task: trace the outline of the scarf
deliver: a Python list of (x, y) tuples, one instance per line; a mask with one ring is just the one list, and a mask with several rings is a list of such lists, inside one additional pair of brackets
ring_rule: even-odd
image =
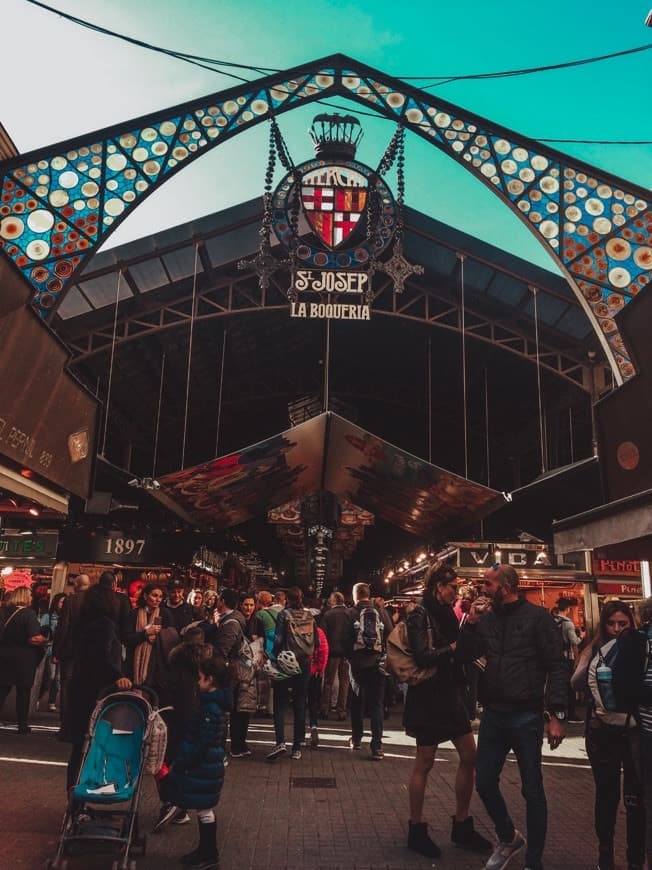
[[(133, 675), (134, 683), (138, 685), (146, 683), (148, 671), (153, 645), (149, 640), (145, 640), (138, 645), (135, 650), (134, 657)], [(159, 607), (149, 613), (146, 607), (142, 607), (137, 610), (136, 631), (140, 633), (144, 631), (146, 626), (153, 623), (154, 620), (159, 617)]]

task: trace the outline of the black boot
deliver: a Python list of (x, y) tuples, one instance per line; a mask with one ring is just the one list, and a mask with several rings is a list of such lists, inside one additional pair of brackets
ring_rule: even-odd
[(408, 848), (426, 857), (437, 858), (441, 856), (441, 850), (428, 835), (426, 823), (413, 823), (409, 820)]
[(217, 826), (216, 821), (205, 823), (199, 822), (199, 832), (200, 840), (197, 858), (191, 863), (187, 865), (192, 870), (219, 870), (219, 855), (217, 847)]
[(483, 837), (474, 829), (473, 819), (470, 815), (463, 822), (457, 822), (455, 816), (452, 816), (452, 823), (451, 840), (454, 845), (476, 852), (487, 852), (492, 850), (493, 844), (488, 840)]

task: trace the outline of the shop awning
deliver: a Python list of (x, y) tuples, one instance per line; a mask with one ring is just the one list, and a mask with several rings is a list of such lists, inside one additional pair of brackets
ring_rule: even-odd
[(555, 553), (565, 553), (583, 550), (602, 550), (611, 557), (645, 560), (652, 559), (652, 489), (631, 496), (611, 502), (589, 511), (554, 522), (552, 527)]
[(259, 443), (207, 463), (159, 479), (160, 488), (151, 494), (188, 521), (221, 529), (241, 524), (293, 499), (324, 491), (357, 504), (375, 515), (420, 537), (445, 534), (472, 524), (506, 504), (504, 495), (411, 455), (330, 411)]

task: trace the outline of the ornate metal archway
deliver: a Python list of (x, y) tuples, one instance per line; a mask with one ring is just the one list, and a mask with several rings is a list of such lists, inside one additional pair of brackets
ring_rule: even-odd
[(0, 246), (34, 289), (34, 305), (44, 318), (51, 317), (72, 279), (103, 240), (147, 196), (195, 158), (258, 122), (321, 98), (340, 96), (362, 104), (398, 122), (449, 155), (491, 189), (526, 225), (563, 270), (598, 335), (618, 384), (636, 374), (614, 317), (632, 298), (647, 287), (652, 276), (652, 213), (648, 191), (491, 122), (342, 55), (334, 55), (305, 65), (12, 159), (0, 164)]

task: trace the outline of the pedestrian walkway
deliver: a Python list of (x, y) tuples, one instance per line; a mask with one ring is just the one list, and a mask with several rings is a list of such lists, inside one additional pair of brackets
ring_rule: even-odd
[[(263, 759), (274, 743), (272, 722), (254, 718), (249, 732), (253, 757), (230, 761), (217, 814), (222, 870), (411, 870), (482, 870), (484, 859), (453, 847), (449, 842), (456, 754), (450, 745), (441, 749), (430, 779), (426, 800), (426, 812), (432, 835), (444, 853), (435, 863), (405, 850), (408, 813), (406, 784), (414, 751), (412, 742), (401, 732), (398, 714), (387, 722), (384, 761), (372, 762), (366, 735), (361, 753), (348, 750), (348, 723), (324, 722), (317, 751), (305, 748), (301, 761), (293, 761), (287, 756), (268, 764)], [(0, 728), (0, 818), (2, 822), (2, 868), (42, 870), (46, 858), (53, 856), (65, 801), (64, 788), (67, 745), (57, 742), (55, 716), (40, 714), (33, 734), (21, 737), (8, 728)], [(584, 750), (580, 726), (571, 726), (571, 736), (556, 753), (545, 753), (544, 770), (550, 817), (545, 870), (588, 870), (595, 867), (596, 848), (592, 820), (592, 778)], [(147, 856), (138, 860), (138, 870), (164, 870), (178, 866), (177, 857), (195, 846), (196, 822), (187, 826), (169, 826), (161, 834), (149, 836)], [(501, 780), (518, 828), (525, 824), (516, 763), (507, 763)], [(143, 830), (151, 830), (159, 811), (154, 783), (148, 777), (143, 790), (142, 814)], [(478, 831), (493, 839), (493, 831), (479, 800), (474, 796), (473, 809)], [(92, 870), (111, 866), (111, 860), (83, 858), (70, 861), (70, 870)], [(508, 870), (523, 870), (523, 857), (517, 856)], [(624, 844), (622, 812), (617, 842)]]

